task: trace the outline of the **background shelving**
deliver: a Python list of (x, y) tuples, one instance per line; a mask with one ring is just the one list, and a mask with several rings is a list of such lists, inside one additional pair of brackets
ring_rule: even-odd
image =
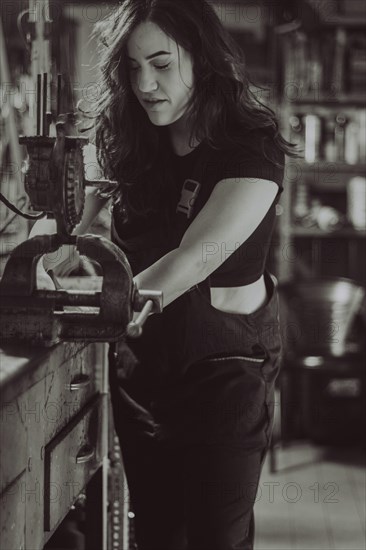
[[(303, 151), (302, 158), (288, 160), (285, 175), (285, 192), (281, 201), (282, 212), (277, 239), (277, 275), (281, 281), (300, 276), (334, 275), (349, 277), (366, 285), (365, 250), (366, 225), (356, 225), (350, 206), (351, 198), (360, 210), (366, 202), (366, 181), (362, 192), (362, 179), (366, 176), (366, 17), (350, 17), (339, 13), (327, 18), (319, 18), (317, 27), (312, 28), (303, 21), (292, 32), (278, 35), (277, 46), (280, 78), (278, 84), (279, 99), (278, 104), (282, 133)], [(351, 197), (350, 180), (358, 178), (359, 195)]]

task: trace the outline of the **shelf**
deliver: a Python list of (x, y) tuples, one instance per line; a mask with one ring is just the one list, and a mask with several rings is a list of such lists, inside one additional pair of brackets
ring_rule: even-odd
[[(288, 162), (289, 170), (293, 167), (299, 172), (308, 175), (318, 176), (326, 179), (322, 181), (318, 180), (316, 183), (325, 187), (332, 187), (333, 184), (335, 187), (344, 186), (344, 176), (357, 176), (366, 177), (366, 163), (352, 164), (348, 164), (345, 162), (326, 162), (328, 161), (308, 162), (301, 161), (295, 166)], [(339, 175), (342, 179), (342, 182), (338, 177)]]
[(361, 28), (366, 25), (366, 12), (363, 8), (362, 0), (358, 0), (359, 5), (355, 10), (355, 0), (352, 3), (347, 0), (331, 0), (327, 2), (319, 2), (319, 0), (302, 0), (301, 4), (304, 12), (298, 11), (300, 21), (310, 30), (311, 25), (316, 33), (319, 27), (326, 28), (342, 27), (346, 29), (354, 29)]
[[(297, 32), (284, 33), (276, 43), (281, 78), (276, 88), (281, 132), (291, 142), (299, 142), (303, 158), (289, 158), (286, 163), (284, 187), (289, 191), (283, 194), (282, 200), (283, 214), (279, 220), (278, 278), (284, 280), (300, 275), (329, 276), (339, 275), (359, 280), (364, 278), (365, 271), (363, 250), (366, 236), (366, 229), (356, 230), (347, 219), (348, 185), (352, 177), (366, 177), (365, 139), (366, 99), (363, 71), (365, 46), (363, 30), (366, 26), (366, 11), (359, 14), (352, 13), (353, 4), (347, 0), (326, 2), (315, 0), (303, 0), (304, 15), (297, 17), (301, 24)], [(336, 230), (323, 230), (315, 223), (316, 213), (300, 221), (294, 214), (294, 205), (308, 204), (309, 209), (313, 199), (318, 200), (320, 205), (334, 208), (344, 225)], [(283, 253), (293, 246), (294, 250), (285, 263), (281, 261)], [(305, 141), (309, 152), (305, 157), (315, 162), (306, 162), (304, 158)], [(355, 165), (341, 160), (323, 160), (332, 159), (359, 160)], [(342, 127), (341, 113), (345, 117), (343, 134), (337, 131)], [(310, 224), (314, 220), (313, 227), (304, 227), (299, 224)], [(314, 115), (314, 119), (306, 119), (305, 115)], [(344, 13), (340, 15), (339, 10), (344, 7)]]
[(292, 226), (290, 230), (290, 234), (294, 237), (299, 238), (360, 238), (366, 238), (366, 230), (358, 230), (351, 228), (344, 228), (333, 231), (324, 231), (320, 229), (315, 227), (311, 228), (307, 228)]
[(321, 161), (313, 163), (307, 163), (299, 159), (290, 159), (286, 165), (286, 172), (285, 185), (290, 186), (299, 181), (303, 181), (306, 185), (319, 191), (330, 192), (347, 192), (347, 186), (351, 178), (358, 176), (365, 177), (366, 173), (366, 163), (352, 165), (341, 162), (331, 162)]
[(351, 173), (358, 173), (364, 175), (366, 172), (366, 163), (349, 164), (344, 162), (336, 161), (337, 162), (325, 161), (319, 161), (312, 163), (308, 163), (304, 161), (300, 161), (299, 166), (302, 171), (309, 172), (336, 173), (334, 172)]
[(344, 94), (332, 95), (331, 92), (327, 93), (322, 93), (314, 91), (313, 95), (306, 96), (295, 99), (287, 98), (283, 103), (284, 106), (291, 107), (305, 107), (310, 105), (313, 107), (321, 109), (328, 108), (336, 108), (339, 110), (339, 106), (346, 107), (360, 107), (366, 109), (366, 104), (365, 95), (360, 93), (358, 94)]
[(346, 28), (353, 29), (361, 28), (366, 26), (366, 17), (361, 13), (359, 17), (355, 15), (337, 15), (333, 14), (335, 15), (330, 15), (328, 20), (323, 20), (321, 25), (328, 28), (335, 27), (342, 27)]

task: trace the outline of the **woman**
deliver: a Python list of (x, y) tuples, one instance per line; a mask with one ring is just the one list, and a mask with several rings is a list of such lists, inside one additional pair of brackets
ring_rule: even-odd
[(127, 255), (138, 288), (163, 290), (163, 313), (148, 316), (141, 337), (112, 347), (110, 353), (110, 384), (115, 426), (119, 438), (135, 519), (136, 538), (139, 550), (206, 550), (252, 549), (254, 533), (253, 504), (272, 427), (274, 382), (278, 373), (280, 348), (276, 289), (265, 265), (275, 218), (275, 206), (282, 191), (284, 153), (291, 153), (291, 146), (280, 137), (274, 114), (254, 99), (240, 57), (240, 53), (213, 10), (204, 0), (127, 0), (98, 27), (105, 50), (101, 61), (102, 77), (96, 129), (97, 157), (107, 177), (120, 183), (113, 195), (112, 238)]

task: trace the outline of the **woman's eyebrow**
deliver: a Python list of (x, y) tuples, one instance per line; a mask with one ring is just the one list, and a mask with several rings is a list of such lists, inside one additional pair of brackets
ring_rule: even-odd
[[(150, 55), (145, 58), (147, 60), (149, 60), (155, 57), (163, 55), (170, 55), (171, 53), (172, 52), (162, 51), (163, 50), (156, 52)], [(135, 59), (128, 56), (127, 56), (129, 60), (133, 61), (137, 61)]]

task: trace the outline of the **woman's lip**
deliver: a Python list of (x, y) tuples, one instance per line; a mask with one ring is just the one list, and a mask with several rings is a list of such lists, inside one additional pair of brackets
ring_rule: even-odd
[(147, 109), (151, 110), (155, 110), (157, 106), (158, 107), (163, 103), (167, 101), (168, 100), (160, 100), (152, 102), (150, 100), (150, 102), (145, 100), (144, 103)]
[(160, 103), (158, 102), (167, 101), (164, 99), (157, 99), (155, 100), (144, 100), (143, 99), (144, 103), (151, 104)]

